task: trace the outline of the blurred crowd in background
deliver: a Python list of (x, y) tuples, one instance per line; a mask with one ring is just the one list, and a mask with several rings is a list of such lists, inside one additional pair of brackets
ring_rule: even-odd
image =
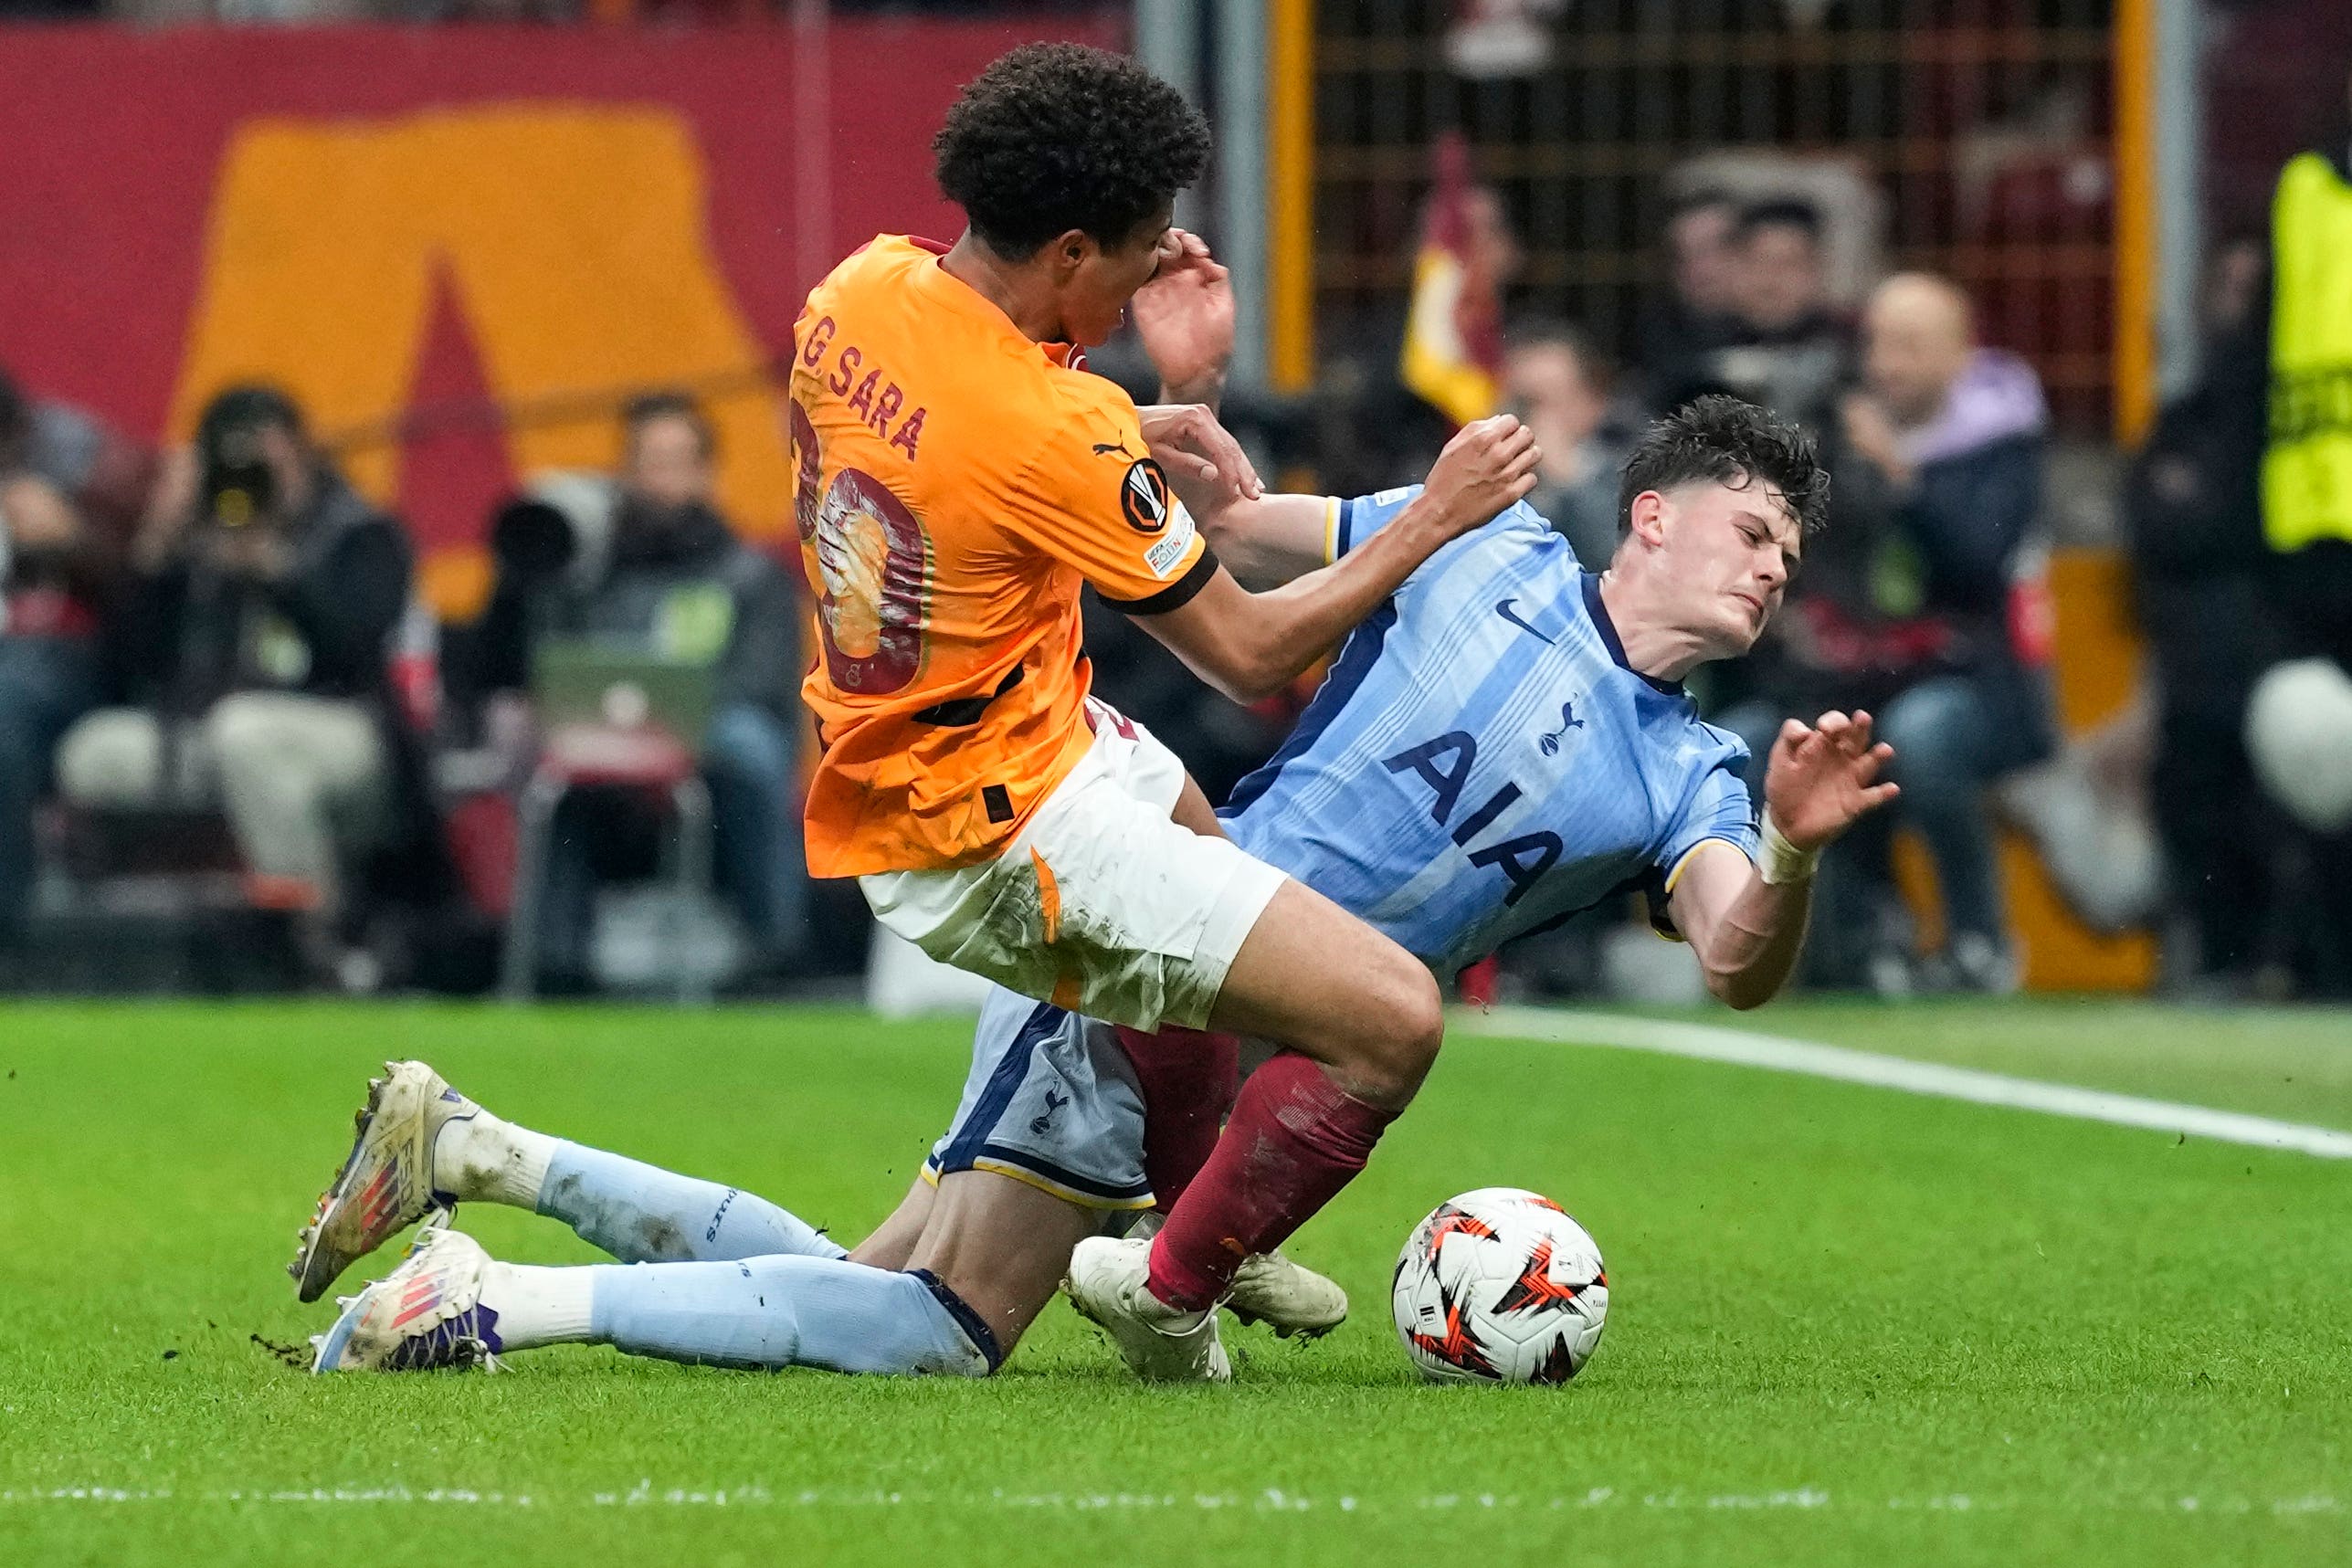
[[(2341, 673), (2352, 653), (2352, 543), (2266, 527), (2262, 479), (2270, 426), (2271, 258), (2263, 243), (2241, 239), (2216, 257), (2207, 308), (2207, 373), (2167, 405), (2141, 451), (2071, 474), (2116, 511), (2130, 567), (2131, 605), (2148, 648), (2147, 694), (2094, 732), (2067, 742), (2055, 707), (2050, 569), (2063, 443), (2034, 369), (2014, 351), (1985, 342), (1976, 301), (1952, 279), (1921, 271), (1876, 278), (1850, 311), (1832, 304), (1821, 210), (1794, 194), (1688, 186), (1664, 203), (1656, 291), (1620, 363), (1578, 323), (1504, 305), (1519, 252), (1494, 192), (1471, 184), (1450, 196), (1461, 214), (1424, 228), (1459, 234), (1461, 274), (1495, 292), (1492, 384), (1431, 369), (1408, 347), (1424, 308), (1464, 316), (1452, 286), (1400, 311), (1394, 377), (1351, 375), (1374, 390), (1316, 427), (1347, 432), (1312, 458), (1342, 493), (1413, 482), (1458, 420), (1507, 409), (1536, 429), (1545, 461), (1532, 505), (1598, 571), (1619, 540), (1619, 466), (1644, 421), (1704, 391), (1729, 392), (1798, 417), (1819, 440), (1833, 477), (1830, 527), (1812, 542), (1778, 620), (1749, 660), (1702, 671), (1693, 689), (1710, 718), (1747, 742), (1759, 808), (1765, 760), (1784, 720), (1863, 708), (1896, 750), (1901, 801), (1835, 847), (1826, 864), (1804, 975), (1812, 986), (1898, 996), (1941, 991), (2013, 992), (2021, 979), (1997, 841), (2005, 831), (2030, 841), (2073, 915), (2094, 930), (2158, 929), (2166, 987), (2209, 999), (2345, 994), (2352, 984), (2352, 701)], [(1643, 987), (1612, 973), (1612, 937), (1633, 948), (1640, 925), (1609, 910), (1503, 963), (1504, 984), (1545, 995)], [(1176, 689), (1181, 674), (1139, 647), (1144, 719), (1185, 733), (1213, 701)], [(2265, 679), (2296, 694), (2270, 732), (2262, 778), (2249, 748), (2250, 703)], [(1927, 875), (1899, 876), (1897, 845), (1909, 837)], [(1473, 363), (1472, 328), (1447, 351)]]
[[(2264, 485), (2283, 444), (2273, 324), (2288, 309), (2352, 340), (2352, 295), (2287, 299), (2267, 234), (2215, 247), (2202, 326), (2210, 346), (2136, 453), (2067, 430), (2033, 365), (1968, 282), (1882, 264), (1837, 184), (1693, 160), (1641, 193), (1655, 248), (1630, 319), (1576, 320), (1525, 286), (1522, 216), (1459, 140), (1430, 152), (1400, 279), (1327, 337), (1315, 385), (1293, 395), (1238, 390), (1224, 413), (1273, 477), (1345, 495), (1414, 482), (1456, 423), (1507, 408), (1535, 427), (1545, 457), (1533, 506), (1598, 571), (1619, 537), (1618, 466), (1645, 420), (1698, 393), (1726, 390), (1800, 419), (1820, 440), (1834, 479), (1831, 516), (1757, 655), (1693, 684), (1705, 711), (1764, 758), (1784, 719), (1867, 707), (1899, 753), (1900, 804), (1830, 855), (1805, 982), (1884, 995), (2016, 989), (2021, 973), (2000, 839), (2021, 835), (2083, 924), (2159, 933), (2163, 987), (2210, 998), (2352, 995), (2352, 456), (2325, 482)], [(797, 697), (809, 618), (796, 553), (744, 536), (717, 502), (717, 428), (692, 388), (616, 387), (600, 412), (619, 432), (614, 471), (537, 474), (483, 521), (495, 575), (480, 615), (445, 624), (424, 605), (409, 532), (351, 486), (307, 412), (274, 384), (222, 388), (185, 448), (161, 449), (0, 374), (0, 984), (36, 988), (260, 987), (758, 994), (841, 982), (866, 963), (862, 902), (805, 875), (796, 798), (813, 737)], [(2087, 504), (2116, 515), (2148, 663), (2141, 698), (2096, 730), (2068, 738), (2055, 699), (2050, 571), (2063, 517)], [(1248, 710), (1215, 696), (1134, 625), (1090, 603), (1087, 636), (1101, 690), (1169, 741), (1216, 799), (1277, 746), (1312, 688)], [(1480, 994), (1674, 994), (1630, 911), (1607, 907), (1504, 958)], [(1113, 342), (1094, 362), (1145, 402), (1157, 389), (1132, 343)], [(2351, 117), (2321, 154), (2345, 178)]]

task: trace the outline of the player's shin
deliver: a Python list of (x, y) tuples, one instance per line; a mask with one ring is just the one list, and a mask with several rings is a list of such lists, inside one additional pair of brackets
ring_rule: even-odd
[(1241, 1088), (1224, 1134), (1151, 1246), (1149, 1285), (1152, 1294), (1171, 1307), (1206, 1308), (1225, 1295), (1243, 1258), (1274, 1249), (1363, 1169), (1382, 1131), (1399, 1111), (1368, 1103), (1345, 1091), (1320, 1066), (1303, 1056), (1284, 1051), (1258, 1069)]
[[(512, 1270), (518, 1276), (564, 1274), (591, 1276), (584, 1337), (632, 1353), (693, 1363), (765, 1368), (796, 1364), (857, 1373), (986, 1375), (1000, 1360), (995, 1339), (968, 1308), (926, 1274), (892, 1272), (833, 1259), (776, 1256), (728, 1262)], [(521, 1348), (510, 1334), (508, 1349)]]
[(1119, 1026), (1117, 1037), (1137, 1076), (1144, 1109), (1144, 1171), (1162, 1211), (1171, 1208), (1210, 1158), (1226, 1114), (1233, 1103), (1239, 1081), (1239, 1042), (1234, 1037), (1165, 1025), (1156, 1034)]
[(716, 1183), (684, 1176), (621, 1156), (568, 1142), (554, 1143), (530, 1206), (571, 1226), (579, 1237), (627, 1263), (713, 1261), (786, 1256), (837, 1259), (847, 1252), (797, 1216), (765, 1199)]

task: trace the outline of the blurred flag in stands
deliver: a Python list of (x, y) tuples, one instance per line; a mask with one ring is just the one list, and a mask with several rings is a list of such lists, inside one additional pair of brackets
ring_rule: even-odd
[[(1403, 384), (1458, 425), (1491, 416), (1499, 405), (1503, 348), (1501, 289), (1518, 268), (1523, 256), (1495, 193), (1472, 180), (1468, 142), (1459, 132), (1448, 132), (1435, 144), (1435, 181), (1427, 200), (1399, 367)], [(1462, 972), (1458, 993), (1468, 1005), (1491, 1007), (1497, 998), (1498, 968), (1492, 957)]]
[(1519, 252), (1493, 192), (1471, 181), (1468, 143), (1459, 132), (1448, 132), (1435, 146), (1435, 181), (1426, 205), (1400, 363), (1399, 375), (1406, 386), (1460, 425), (1494, 413), (1503, 361), (1500, 289), (1518, 265)]

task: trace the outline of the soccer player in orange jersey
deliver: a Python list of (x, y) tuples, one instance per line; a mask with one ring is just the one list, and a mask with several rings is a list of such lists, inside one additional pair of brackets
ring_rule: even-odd
[[(1170, 228), (1174, 199), (1204, 168), (1207, 126), (1174, 89), (1123, 58), (1074, 45), (1017, 48), (966, 87), (935, 141), (939, 183), (969, 224), (952, 247), (884, 235), (843, 261), (811, 294), (796, 328), (789, 404), (800, 536), (817, 604), (822, 658), (805, 686), (823, 747), (807, 809), (811, 872), (858, 878), (879, 921), (935, 958), (1090, 1016), (1139, 1027), (1213, 1026), (1290, 1047), (1299, 1070), (1256, 1074), (1232, 1117), (1236, 1135), (1259, 1138), (1268, 1157), (1236, 1178), (1257, 1184), (1256, 1205), (1311, 1214), (1352, 1174), (1435, 1058), (1443, 1026), (1432, 975), (1395, 942), (1230, 845), (1179, 763), (1148, 733), (1091, 696), (1078, 611), (1082, 583), (1132, 615), (1218, 689), (1247, 701), (1287, 684), (1387, 597), (1428, 555), (1527, 493), (1536, 456), (1530, 435), (1507, 416), (1470, 426), (1447, 447), (1420, 498), (1366, 547), (1273, 592), (1250, 594), (1218, 565), (1167, 477), (1253, 490), (1246, 462), (1202, 408), (1139, 411), (1079, 357), (1111, 333), (1139, 289), (1179, 290), (1208, 257)], [(1239, 1258), (1133, 1281), (1137, 1308), (1176, 1373), (1212, 1352), (1206, 1300)], [(1223, 1187), (1205, 1179), (1169, 1227), (1180, 1237), (1214, 1233)], [(950, 1173), (936, 1201), (951, 1207), (1004, 1176)]]

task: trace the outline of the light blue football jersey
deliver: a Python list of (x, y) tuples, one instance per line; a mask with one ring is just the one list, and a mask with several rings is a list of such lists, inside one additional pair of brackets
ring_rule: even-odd
[[(1238, 844), (1371, 923), (1444, 973), (1627, 889), (1643, 889), (1662, 926), (1665, 891), (1685, 858), (1707, 839), (1724, 839), (1754, 858), (1757, 836), (1742, 773), (1747, 750), (1736, 737), (1701, 721), (1688, 695), (1631, 671), (1598, 594), (1598, 580), (1542, 517), (1522, 504), (1438, 552), (1346, 640), (1324, 684), (1273, 760), (1239, 784), (1221, 815)], [(1409, 488), (1334, 503), (1330, 553), (1342, 555), (1393, 520), (1418, 490)]]

